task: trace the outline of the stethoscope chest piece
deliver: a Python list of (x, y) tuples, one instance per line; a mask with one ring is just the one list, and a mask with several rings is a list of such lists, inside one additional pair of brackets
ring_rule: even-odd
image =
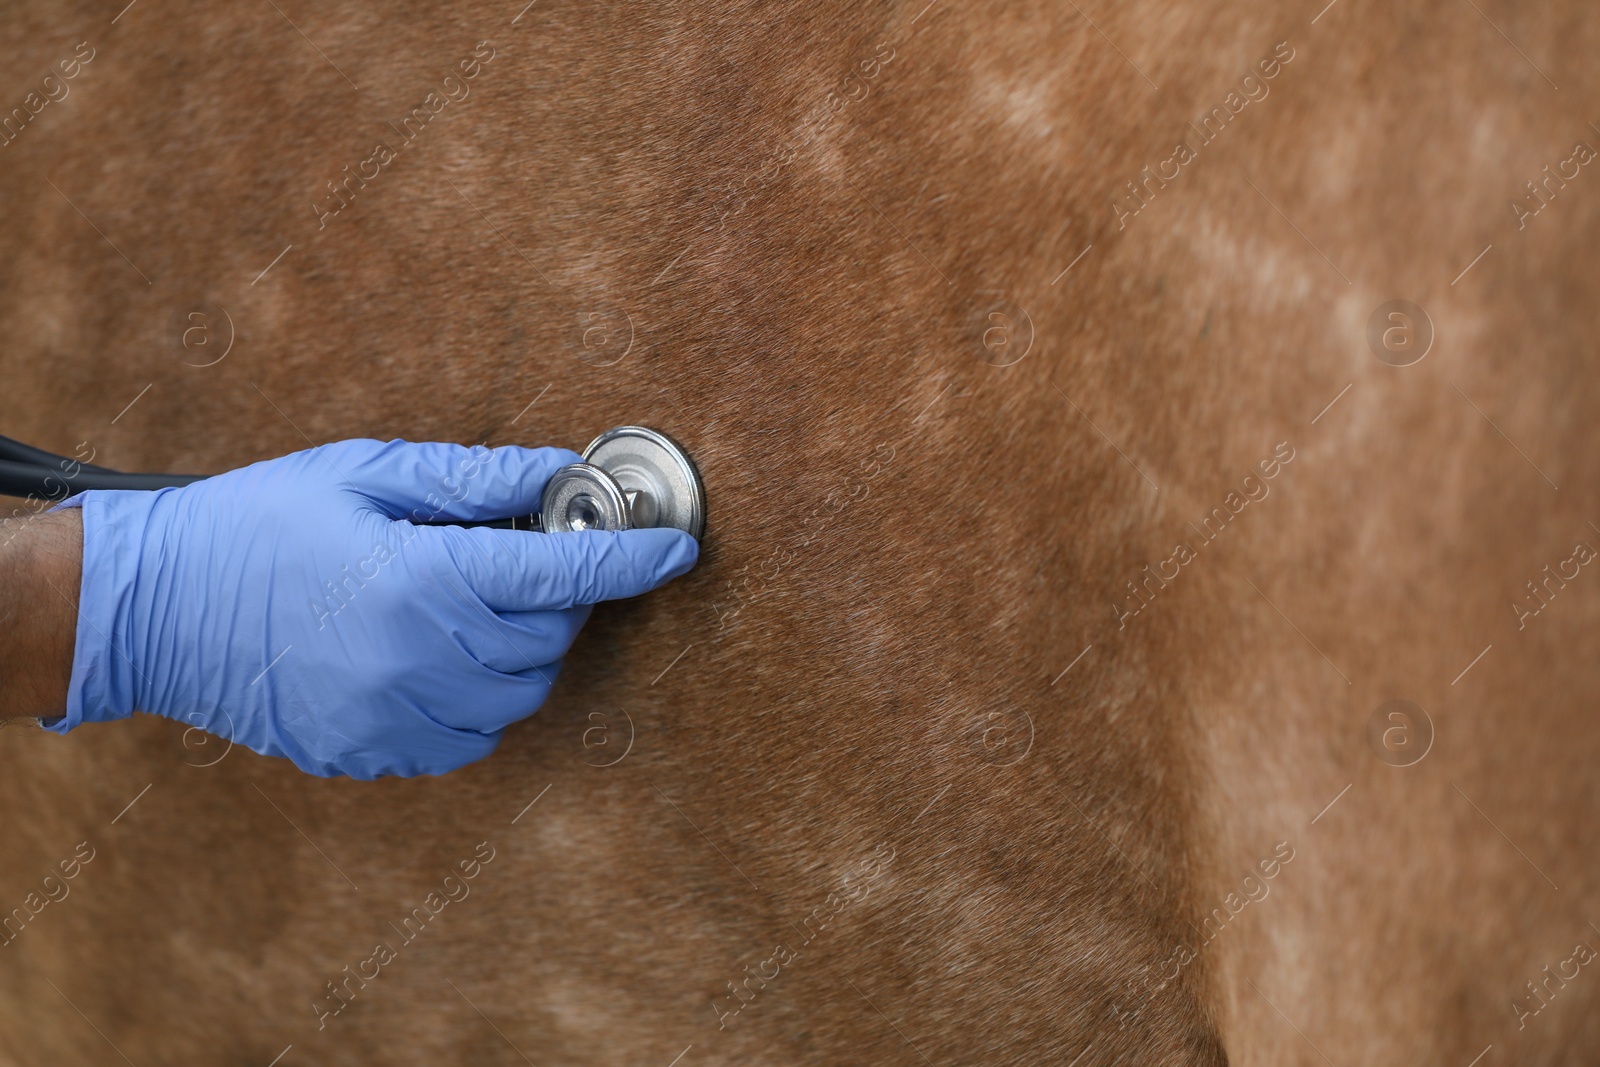
[(706, 509), (703, 482), (685, 451), (664, 434), (639, 426), (622, 426), (603, 432), (583, 451), (583, 462), (562, 467), (551, 477), (542, 497), (540, 514), (542, 529), (548, 532), (650, 528), (677, 528), (700, 540), (704, 531)]

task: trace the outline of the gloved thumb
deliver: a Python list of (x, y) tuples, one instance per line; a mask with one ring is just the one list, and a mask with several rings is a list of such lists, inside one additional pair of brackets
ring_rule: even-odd
[(424, 551), (445, 553), (474, 592), (493, 612), (556, 610), (641, 595), (690, 570), (698, 559), (699, 545), (691, 535), (675, 529), (546, 533), (446, 526), (417, 528), (418, 547)]

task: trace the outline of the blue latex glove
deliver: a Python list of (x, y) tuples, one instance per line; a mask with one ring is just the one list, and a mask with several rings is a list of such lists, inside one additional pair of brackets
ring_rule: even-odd
[(490, 754), (507, 725), (531, 714), (546, 698), (565, 654), (595, 601), (639, 595), (687, 571), (698, 559), (695, 539), (673, 529), (551, 534), (415, 524), (411, 521), (494, 519), (536, 512), (543, 487), (556, 469), (580, 458), (568, 450), (349, 440), (246, 467), (177, 490), (87, 492), (66, 503), (83, 507), (83, 578), (66, 716), (48, 728), (63, 733), (83, 722), (121, 719), (138, 709), (177, 719), (269, 755), (284, 756), (311, 774), (360, 778), (443, 773)]

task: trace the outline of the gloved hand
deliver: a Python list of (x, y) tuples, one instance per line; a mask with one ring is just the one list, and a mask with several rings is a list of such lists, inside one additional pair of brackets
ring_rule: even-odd
[(47, 728), (64, 733), (82, 722), (120, 719), (139, 709), (176, 719), (269, 755), (284, 756), (311, 774), (360, 778), (443, 773), (490, 754), (507, 725), (531, 714), (546, 698), (565, 654), (595, 601), (639, 595), (689, 570), (699, 555), (694, 538), (672, 529), (547, 534), (496, 529), (416, 525), (412, 521), (493, 519), (536, 512), (543, 487), (556, 469), (580, 458), (568, 450), (349, 440), (256, 464), (174, 490), (86, 492), (63, 505), (83, 508), (83, 570), (74, 658), (65, 718)]

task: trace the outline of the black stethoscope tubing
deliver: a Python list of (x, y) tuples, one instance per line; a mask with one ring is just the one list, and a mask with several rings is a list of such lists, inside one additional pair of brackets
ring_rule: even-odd
[(150, 473), (125, 473), (63, 457), (0, 435), (0, 494), (23, 498), (38, 497), (57, 501), (75, 493), (93, 489), (145, 490), (184, 486), (203, 479), (201, 475)]

